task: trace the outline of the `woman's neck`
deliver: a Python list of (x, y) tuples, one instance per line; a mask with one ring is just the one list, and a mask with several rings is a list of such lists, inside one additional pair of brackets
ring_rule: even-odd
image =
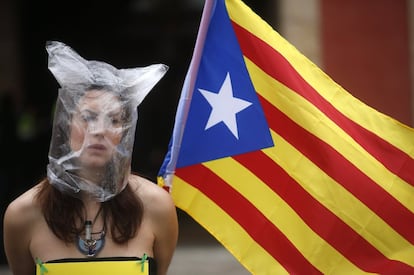
[(102, 207), (102, 203), (98, 201), (89, 194), (85, 193), (84, 193), (81, 198), (83, 203), (85, 212), (85, 216), (84, 219), (87, 220), (93, 220), (101, 208)]
[(79, 174), (79, 176), (88, 182), (89, 182), (92, 184), (94, 184), (99, 185), (104, 178), (106, 173), (105, 174), (105, 169), (99, 168), (90, 168), (86, 169), (82, 169)]

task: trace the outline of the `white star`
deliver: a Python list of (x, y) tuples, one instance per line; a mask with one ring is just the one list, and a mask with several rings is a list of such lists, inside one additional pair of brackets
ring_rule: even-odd
[(226, 77), (218, 93), (211, 92), (203, 89), (198, 89), (208, 102), (212, 108), (208, 121), (205, 127), (205, 131), (218, 123), (223, 122), (236, 138), (238, 139), (238, 131), (236, 118), (236, 114), (251, 105), (253, 103), (237, 98), (233, 97), (233, 92), (229, 73), (227, 73)]

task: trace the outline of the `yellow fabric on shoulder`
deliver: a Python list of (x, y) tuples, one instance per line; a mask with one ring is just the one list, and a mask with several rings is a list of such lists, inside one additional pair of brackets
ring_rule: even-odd
[(143, 261), (139, 259), (135, 260), (97, 260), (75, 261), (47, 262), (43, 263), (39, 262), (36, 265), (36, 275), (84, 275), (113, 275), (117, 274), (128, 275), (135, 275), (139, 274), (144, 275), (149, 275), (149, 264), (148, 260)]

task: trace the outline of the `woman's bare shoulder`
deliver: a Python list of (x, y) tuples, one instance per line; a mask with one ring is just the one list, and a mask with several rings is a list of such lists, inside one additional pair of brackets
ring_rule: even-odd
[(133, 187), (137, 195), (142, 200), (144, 207), (144, 220), (150, 224), (154, 235), (154, 256), (157, 260), (157, 268), (161, 274), (166, 274), (170, 262), (177, 243), (178, 235), (178, 223), (176, 209), (171, 196), (167, 191), (153, 182), (141, 177), (135, 176), (130, 177), (130, 183)]
[(143, 203), (145, 208), (149, 207), (153, 210), (158, 210), (167, 209), (175, 207), (171, 197), (169, 193), (164, 189), (159, 186), (155, 183), (143, 177), (136, 175), (130, 175), (130, 182), (132, 189), (136, 191), (137, 196), (139, 196)]
[(158, 198), (162, 199), (166, 197), (169, 197), (169, 193), (164, 189), (162, 188), (152, 181), (148, 179), (138, 175), (134, 174), (130, 176), (130, 180), (129, 182), (133, 190), (144, 200), (148, 199), (153, 200)]
[(19, 196), (10, 203), (7, 208), (4, 217), (4, 245), (10, 268), (13, 270), (14, 274), (33, 274), (34, 270), (33, 260), (30, 251), (30, 243), (32, 239), (34, 231), (42, 216), (39, 204), (36, 201), (36, 196), (38, 185), (37, 185)]
[(35, 186), (31, 188), (19, 196), (10, 203), (7, 208), (5, 214), (5, 223), (12, 223), (20, 226), (24, 226), (24, 224), (31, 224), (32, 221), (39, 218), (39, 216), (41, 213), (39, 205), (36, 200), (36, 196), (39, 185), (35, 185)]

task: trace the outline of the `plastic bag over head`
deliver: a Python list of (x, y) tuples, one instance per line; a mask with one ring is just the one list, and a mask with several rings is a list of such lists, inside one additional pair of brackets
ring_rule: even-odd
[(156, 64), (144, 67), (125, 69), (118, 69), (109, 64), (99, 61), (85, 60), (70, 47), (60, 42), (52, 41), (45, 44), (49, 56), (48, 67), (60, 85), (54, 117), (47, 172), (49, 182), (61, 191), (76, 197), (87, 195), (99, 201), (106, 201), (121, 192), (127, 184), (130, 171), (132, 154), (137, 118), (137, 107), (149, 92), (163, 76), (169, 68), (164, 64)]

